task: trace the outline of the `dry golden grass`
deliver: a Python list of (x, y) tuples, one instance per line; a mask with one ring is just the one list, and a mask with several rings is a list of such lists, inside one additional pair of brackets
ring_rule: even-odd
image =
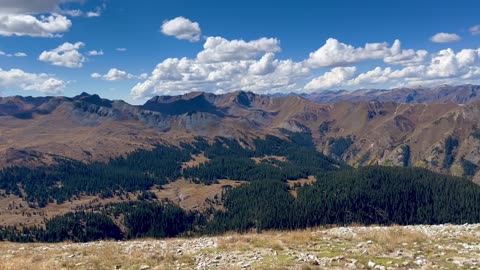
[(275, 160), (282, 162), (286, 162), (287, 160), (287, 158), (283, 156), (269, 155), (267, 155), (263, 157), (252, 157), (251, 159), (255, 161), (256, 164), (259, 164), (264, 161)]
[(309, 185), (313, 184), (317, 180), (315, 176), (311, 175), (312, 176), (308, 176), (308, 178), (302, 178), (295, 180), (288, 180), (287, 183), (290, 188), (291, 188), (290, 193), (290, 194), (296, 198), (297, 196), (297, 190), (295, 189), (294, 188), (296, 184), (300, 184), (301, 186), (305, 185)]
[(200, 154), (191, 156), (192, 159), (187, 162), (182, 163), (181, 168), (183, 169), (195, 167), (201, 164), (208, 162), (210, 160), (206, 157), (205, 157), (203, 153)]
[(372, 241), (374, 247), (377, 251), (388, 252), (392, 252), (406, 245), (410, 245), (416, 243), (421, 243), (425, 242), (429, 238), (423, 233), (406, 229), (400, 226), (393, 226), (385, 230), (376, 230), (363, 232), (358, 234), (358, 239), (362, 241)]
[[(464, 244), (472, 246), (478, 245), (479, 234), (478, 226), (473, 229), (467, 229), (461, 226), (451, 226), (439, 227), (434, 230), (444, 230), (449, 234), (422, 234), (423, 227), (419, 229), (398, 226), (386, 227), (358, 227), (313, 228), (308, 230), (286, 231), (269, 231), (262, 233), (248, 233), (244, 234), (230, 233), (222, 236), (202, 238), (169, 239), (162, 241), (147, 239), (139, 241), (115, 242), (100, 242), (85, 244), (62, 243), (54, 244), (20, 244), (0, 242), (0, 270), (24, 269), (28, 270), (85, 269), (114, 269), (119, 266), (123, 269), (137, 269), (142, 265), (148, 265), (153, 269), (195, 269), (200, 261), (206, 258), (211, 261), (220, 256), (220, 263), (209, 269), (240, 269), (239, 261), (251, 260), (250, 269), (319, 269), (345, 269), (345, 265), (355, 260), (356, 268), (363, 268), (370, 260), (380, 265), (389, 265), (394, 269), (479, 269), (474, 267), (466, 268), (452, 262), (453, 258), (458, 261), (468, 261), (471, 265), (480, 255), (480, 249), (461, 250)], [(421, 266), (412, 262), (420, 253), (429, 260), (427, 265)], [(320, 260), (321, 266), (314, 264), (310, 261), (300, 260), (298, 256), (305, 258), (306, 254), (310, 254)], [(197, 245), (206, 242), (212, 243), (207, 245)], [(395, 255), (401, 250), (403, 255)], [(406, 261), (408, 266), (402, 266)]]
[[(87, 206), (104, 205), (110, 203), (120, 202), (127, 199), (116, 196), (109, 198), (101, 198), (97, 196), (80, 196), (80, 198), (60, 204), (52, 203), (43, 208), (38, 209), (29, 207), (29, 205), (25, 200), (14, 195), (9, 195), (6, 197), (0, 197), (0, 225), (18, 225), (20, 224), (28, 226), (37, 225), (43, 225), (45, 218), (51, 218), (78, 209), (83, 206)], [(164, 184), (163, 189), (152, 188), (150, 191), (154, 192), (157, 196), (159, 201), (164, 199), (168, 199), (186, 210), (204, 210), (212, 206), (218, 208), (223, 207), (219, 204), (221, 201), (223, 187), (228, 186), (238, 186), (246, 182), (227, 180), (219, 180), (218, 184), (205, 185), (203, 184), (196, 184), (188, 180), (180, 179), (176, 181), (165, 185)], [(134, 193), (129, 193), (130, 200), (136, 200), (138, 194)], [(5, 193), (1, 189), (0, 193)]]
[[(0, 270), (22, 269), (29, 270), (78, 269), (116, 269), (116, 267), (122, 267), (119, 269), (137, 269), (142, 265), (156, 266), (156, 269), (171, 269), (178, 265), (192, 266), (194, 263), (194, 257), (190, 254), (180, 254), (156, 252), (150, 250), (136, 249), (128, 251), (112, 242), (107, 242), (99, 246), (89, 246), (85, 247), (79, 246), (68, 248), (64, 250), (54, 249), (43, 251), (39, 251), (33, 248), (39, 246), (39, 244), (22, 244), (0, 243)], [(46, 247), (55, 247), (63, 244), (53, 244)], [(19, 247), (24, 249), (19, 252)], [(153, 240), (144, 240), (147, 242)]]
[(222, 207), (217, 203), (221, 202), (222, 191), (224, 186), (238, 186), (246, 182), (240, 181), (236, 181), (223, 179), (217, 184), (206, 185), (202, 184), (196, 184), (188, 180), (182, 179), (178, 179), (178, 180), (162, 186), (164, 189), (152, 189), (151, 191), (155, 193), (159, 199), (167, 198), (168, 199), (182, 208), (188, 210), (204, 210), (212, 206), (218, 208)]

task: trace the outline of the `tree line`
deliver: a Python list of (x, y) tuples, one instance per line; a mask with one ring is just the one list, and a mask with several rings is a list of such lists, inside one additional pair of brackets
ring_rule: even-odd
[(425, 169), (393, 167), (370, 166), (357, 169), (319, 173), (315, 184), (296, 187), (297, 197), (292, 196), (290, 187), (284, 182), (277, 179), (266, 179), (227, 190), (223, 197), (223, 210), (209, 209), (205, 212), (187, 211), (169, 202), (139, 202), (117, 203), (96, 207), (75, 213), (71, 213), (48, 220), (45, 227), (18, 228), (14, 227), (0, 227), (0, 239), (12, 241), (40, 241), (53, 242), (69, 240), (74, 241), (88, 241), (102, 239), (126, 239), (148, 237), (158, 238), (193, 235), (218, 234), (230, 231), (245, 232), (253, 230), (259, 231), (272, 229), (291, 230), (323, 225), (373, 224), (390, 225), (433, 224), (452, 223), (459, 224), (480, 222), (480, 187), (466, 179), (434, 173)]

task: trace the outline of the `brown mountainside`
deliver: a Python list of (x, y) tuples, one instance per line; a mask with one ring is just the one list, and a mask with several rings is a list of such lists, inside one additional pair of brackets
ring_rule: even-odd
[(326, 91), (315, 93), (305, 94), (301, 96), (311, 100), (322, 103), (333, 103), (341, 101), (393, 101), (399, 103), (452, 103), (463, 104), (478, 98), (480, 97), (480, 86), (467, 84), (468, 85), (460, 85), (456, 86), (444, 85), (433, 87), (423, 87), (421, 86), (413, 88), (396, 88), (388, 90), (380, 89), (362, 89), (354, 91), (348, 91), (344, 90), (336, 91)]
[[(343, 101), (330, 104), (317, 103), (298, 96), (272, 97), (239, 91), (222, 95), (203, 93), (191, 93), (180, 96), (155, 97), (141, 106), (134, 106), (121, 101), (112, 101), (84, 93), (73, 98), (59, 97), (12, 97), (0, 98), (0, 166), (50, 164), (54, 155), (86, 161), (103, 160), (140, 148), (149, 148), (158, 143), (176, 143), (200, 136), (211, 138), (218, 136), (247, 139), (268, 134), (282, 136), (283, 130), (311, 133), (317, 149), (343, 160), (352, 165), (382, 164), (387, 165), (405, 165), (426, 167), (438, 171), (460, 175), (464, 174), (465, 160), (478, 166), (480, 159), (480, 133), (477, 129), (480, 125), (480, 101), (472, 100), (466, 104), (450, 103), (405, 103), (390, 101)], [(444, 144), (448, 137), (458, 141), (458, 146), (448, 151)], [(444, 164), (445, 155), (453, 156), (453, 164)], [(474, 179), (480, 178), (478, 173)]]

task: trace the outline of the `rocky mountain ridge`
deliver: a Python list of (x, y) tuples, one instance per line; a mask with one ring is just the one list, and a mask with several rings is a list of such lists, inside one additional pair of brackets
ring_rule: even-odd
[[(154, 97), (141, 106), (136, 106), (120, 101), (113, 101), (85, 93), (72, 98), (62, 97), (12, 97), (0, 98), (0, 165), (49, 164), (54, 156), (87, 161), (104, 160), (141, 148), (148, 149), (158, 143), (177, 144), (182, 141), (188, 141), (197, 136), (212, 139), (218, 136), (241, 139), (247, 143), (251, 139), (269, 134), (282, 137), (288, 132), (311, 135), (314, 145), (318, 150), (356, 166), (372, 164), (426, 167), (441, 172), (467, 176), (479, 180), (478, 166), (480, 161), (480, 103), (473, 94), (480, 86), (443, 87), (426, 90), (434, 94), (427, 98), (416, 89), (395, 89), (388, 91), (366, 91), (359, 101), (340, 101), (333, 103), (322, 103), (311, 101), (312, 97), (291, 96), (274, 97), (239, 91), (221, 95), (195, 92), (179, 96)], [(413, 91), (417, 91), (414, 99), (407, 103), (399, 101), (398, 95), (408, 96)], [(346, 94), (337, 94), (338, 98), (358, 96), (360, 92), (350, 92)], [(447, 140), (455, 142), (450, 149), (446, 144)], [(470, 92), (470, 99), (460, 98)], [(362, 99), (370, 100), (372, 95), (376, 97), (374, 101), (362, 101)]]
[(301, 96), (313, 101), (323, 103), (333, 103), (341, 101), (379, 101), (383, 102), (388, 101), (392, 101), (398, 103), (449, 103), (464, 104), (480, 97), (480, 86), (468, 84), (455, 86), (447, 85), (443, 85), (432, 87), (424, 87), (420, 86), (411, 88), (405, 87), (390, 89), (361, 89), (353, 91), (340, 90), (338, 91), (325, 91), (306, 94), (302, 94)]

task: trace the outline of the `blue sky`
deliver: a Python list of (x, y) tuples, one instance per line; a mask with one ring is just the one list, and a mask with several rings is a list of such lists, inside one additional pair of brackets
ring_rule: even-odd
[(367, 88), (389, 88), (403, 86), (473, 83), (480, 83), (480, 1), (457, 1), (447, 4), (440, 1), (396, 1), (317, 1), (178, 1), (48, 0), (0, 0), (0, 95), (76, 95), (84, 91), (113, 99), (120, 99), (139, 104), (153, 95), (180, 94), (190, 91), (205, 91), (219, 93), (238, 90), (247, 90), (259, 93), (294, 92), (312, 92), (326, 90)]

